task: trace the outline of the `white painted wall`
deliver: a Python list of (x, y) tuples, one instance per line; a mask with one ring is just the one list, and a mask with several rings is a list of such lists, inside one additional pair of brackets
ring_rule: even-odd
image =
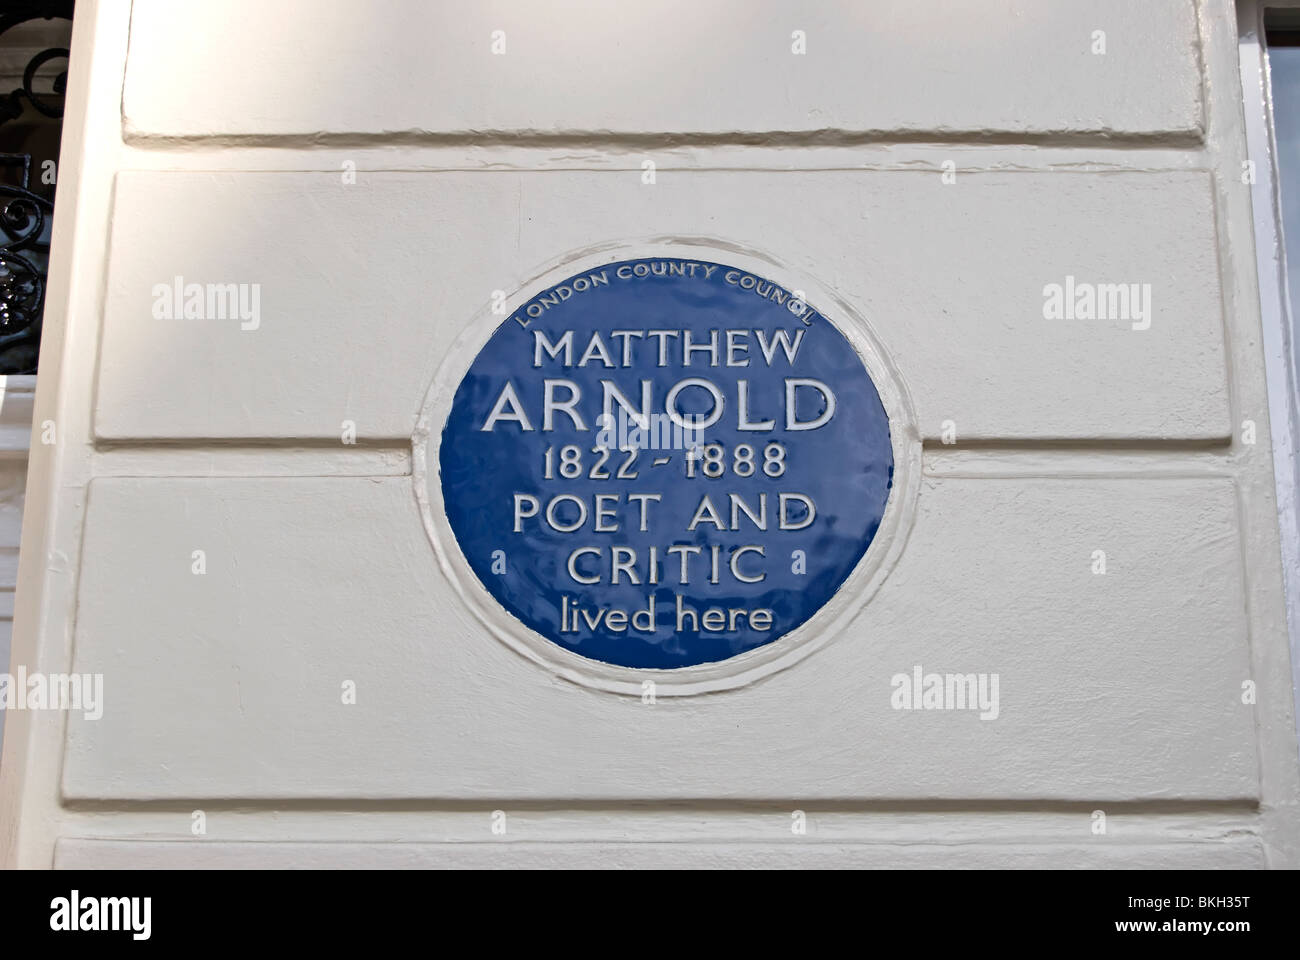
[[(31, 670), (103, 673), (103, 719), (27, 710), (9, 715), (0, 774), (0, 849), (12, 865), (864, 865), (1299, 866), (1297, 755), (1264, 374), (1233, 4), (1226, 0), (1008, 2), (996, 5), (707, 3), (488, 3), (99, 0), (78, 9), (36, 421), (55, 420), (59, 442), (33, 450), (12, 661)], [(736, 249), (835, 297), (874, 337), (901, 386), (892, 429), (910, 457), (875, 593), (806, 658), (731, 690), (641, 702), (568, 680), (494, 638), (437, 561), (415, 498), (424, 458), (410, 443), (434, 373), (492, 325), (491, 292), (526, 295), (531, 279), (598, 248), (632, 256), (666, 242)], [(1001, 674), (1000, 719), (892, 711), (889, 678), (914, 666)], [(151, 289), (176, 277), (262, 284), (262, 326), (155, 320)], [(1066, 278), (1153, 285), (1151, 328), (1043, 319), (1043, 286)], [(338, 443), (341, 421), (356, 421), (360, 444)], [(356, 681), (358, 704), (340, 704), (341, 681)], [(207, 552), (207, 575), (191, 574), (192, 550)], [(791, 834), (792, 811), (806, 812), (807, 835)], [(791, 54), (793, 30), (806, 32), (807, 54)], [(505, 30), (506, 54), (491, 53), (492, 31)]]

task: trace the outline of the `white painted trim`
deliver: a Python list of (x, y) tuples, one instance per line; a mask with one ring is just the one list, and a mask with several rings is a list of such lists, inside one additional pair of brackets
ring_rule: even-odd
[[(54, 672), (70, 661), (70, 651), (41, 646), (51, 612), (71, 609), (73, 590), (65, 554), (54, 547), (60, 531), (79, 524), (79, 505), (55, 507), (59, 495), (53, 482), (73, 445), (79, 455), (85, 447), (68, 439), (89, 436), (89, 406), (70, 403), (62, 390), (67, 383), (93, 383), (94, 343), (80, 324), (68, 325), (69, 316), (98, 316), (98, 286), (108, 220), (109, 182), (117, 157), (111, 146), (120, 141), (120, 118), (113, 106), (120, 101), (120, 73), (125, 60), (126, 28), (130, 7), (124, 0), (80, 0), (74, 21), (65, 114), (62, 134), (59, 196), (55, 211), (39, 363), (40, 373), (31, 421), (56, 423), (61, 444), (36, 444), (31, 452), (24, 506), (23, 539), (15, 599), (11, 660), (36, 671)], [(36, 819), (58, 801), (57, 784), (62, 752), (49, 746), (63, 740), (64, 718), (56, 712), (17, 711), (7, 719), (4, 746), (0, 756), (0, 865), (49, 866), (51, 841), (43, 838), (39, 823), (27, 828), (26, 810)], [(86, 162), (89, 148), (102, 158), (100, 167)], [(99, 95), (92, 108), (92, 91)]]
[(1300, 411), (1297, 407), (1297, 372), (1294, 368), (1292, 344), (1298, 330), (1287, 292), (1287, 271), (1276, 162), (1276, 145), (1273, 133), (1271, 86), (1264, 42), (1263, 18), (1267, 7), (1300, 7), (1300, 0), (1241, 0), (1238, 5), (1239, 52), (1249, 158), (1254, 161), (1256, 181), (1252, 191), (1255, 243), (1279, 527), (1291, 653), (1292, 683), (1298, 732), (1300, 728), (1300, 509), (1296, 500), (1300, 485), (1300, 463), (1296, 459), (1300, 446)]
[[(1184, 842), (1131, 842), (1120, 848), (1097, 842), (1028, 840), (950, 844), (931, 840), (862, 842), (831, 838), (806, 842), (638, 840), (568, 843), (549, 841), (458, 842), (241, 842), (144, 839), (64, 838), (57, 842), (53, 866), (57, 869), (351, 869), (362, 863), (371, 869), (654, 869), (917, 869), (942, 864), (946, 869), (1011, 868), (1058, 869), (1065, 863), (1074, 868), (1256, 869), (1264, 864), (1258, 838), (1233, 835), (1211, 846)], [(769, 816), (775, 821), (789, 822), (784, 810)]]

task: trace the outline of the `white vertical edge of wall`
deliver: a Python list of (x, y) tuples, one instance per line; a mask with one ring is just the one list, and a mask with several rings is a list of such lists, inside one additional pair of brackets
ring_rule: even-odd
[[(8, 668), (9, 663), (23, 506), (32, 432), (32, 420), (36, 379), (34, 375), (0, 375), (0, 508), (5, 508), (0, 515), (0, 667)], [(16, 28), (5, 38), (13, 37), (15, 42), (0, 49), (0, 90), (21, 85), (25, 68), (32, 57), (51, 47), (63, 47), (69, 43), (70, 25), (64, 20), (56, 19), (28, 21)], [(0, 710), (0, 752), (3, 751), (5, 714)]]
[[(89, 450), (90, 391), (63, 390), (63, 383), (92, 384), (95, 359), (92, 350), (102, 281), (112, 180), (121, 147), (119, 105), (103, 94), (120, 95), (120, 73), (125, 60), (130, 0), (80, 0), (74, 19), (59, 168), (38, 377), (29, 423), (53, 422), (59, 441), (35, 444), (30, 456), (9, 663), (22, 664), (30, 671), (61, 671), (71, 662), (70, 636), (61, 643), (41, 643), (50, 620), (61, 626), (72, 601), (75, 575), (59, 545), (75, 542), (84, 498), (73, 495), (68, 486), (84, 486)], [(8, 717), (0, 763), (0, 867), (50, 867), (61, 756), (52, 746), (60, 742), (66, 719), (57, 711), (19, 710)]]
[(1300, 505), (1296, 502), (1300, 484), (1300, 463), (1296, 462), (1300, 443), (1300, 413), (1297, 409), (1297, 388), (1300, 383), (1291, 357), (1296, 328), (1287, 290), (1287, 272), (1275, 140), (1273, 136), (1271, 89), (1263, 37), (1263, 20), (1266, 7), (1300, 7), (1300, 0), (1246, 0), (1238, 4), (1239, 49), (1248, 153), (1255, 166), (1255, 183), (1252, 192), (1255, 242), (1279, 526), (1291, 653), (1292, 681), (1297, 730), (1300, 736)]

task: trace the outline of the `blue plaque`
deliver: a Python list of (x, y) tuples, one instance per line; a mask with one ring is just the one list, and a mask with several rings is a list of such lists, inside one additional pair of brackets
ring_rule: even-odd
[(455, 393), (441, 439), (438, 466), (447, 519), (466, 561), (491, 595), (513, 616), (544, 638), (586, 658), (629, 668), (673, 669), (722, 661), (777, 640), (809, 620), (844, 584), (877, 534), (890, 492), (894, 468), (887, 414), (860, 355), (833, 323), (796, 293), (741, 268), (699, 260), (655, 258), (615, 262), (589, 269), (537, 293), (500, 326), (476, 357)]

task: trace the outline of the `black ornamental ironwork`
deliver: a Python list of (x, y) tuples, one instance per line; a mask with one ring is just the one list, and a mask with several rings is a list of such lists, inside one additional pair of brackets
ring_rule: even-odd
[[(53, 207), (52, 201), (31, 190), (33, 156), (28, 153), (0, 153), (0, 166), (10, 173), (0, 185), (0, 374), (35, 373), (45, 298)], [(69, 50), (53, 46), (34, 54), (25, 67), (21, 86), (0, 98), (0, 125), (18, 119), (29, 107), (42, 116), (58, 120), (63, 115)], [(5, 43), (5, 34), (21, 23), (39, 19), (72, 18), (73, 0), (20, 0), (7, 4), (9, 9), (0, 15), (0, 44)], [(46, 77), (54, 73), (47, 93), (37, 92), (37, 78)]]

